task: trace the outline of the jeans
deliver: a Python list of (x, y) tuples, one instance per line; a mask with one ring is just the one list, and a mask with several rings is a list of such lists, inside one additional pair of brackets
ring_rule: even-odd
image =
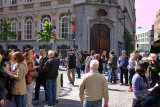
[(46, 79), (43, 78), (42, 74), (40, 74), (37, 78), (36, 76), (36, 80), (35, 93), (35, 99), (39, 99), (39, 94), (40, 86), (43, 82), (44, 85), (45, 95), (45, 100), (49, 99), (47, 98), (46, 89)]
[(48, 98), (48, 106), (52, 106), (56, 105), (56, 79), (50, 80), (51, 79), (46, 79), (46, 91)]
[(16, 107), (25, 107), (24, 96), (25, 95), (14, 95), (14, 99)]
[[(4, 89), (1, 89), (0, 92), (0, 100), (4, 100)], [(1, 105), (0, 107), (2, 107)]]
[(130, 75), (129, 78), (129, 82), (131, 86), (132, 84), (132, 79), (135, 73), (135, 69), (129, 69), (129, 73)]
[(78, 78), (81, 78), (81, 75), (80, 68), (76, 68), (77, 74), (78, 74)]
[(109, 74), (108, 75), (108, 82), (110, 82), (114, 81), (115, 84), (116, 82), (116, 77), (114, 67), (113, 69), (112, 67), (108, 69)]
[(102, 71), (104, 75), (107, 71), (107, 65), (106, 61), (103, 65), (103, 71)]
[(32, 95), (34, 88), (34, 82), (30, 83), (32, 84), (27, 84), (27, 89), (26, 102), (26, 107), (33, 107), (31, 106), (32, 104)]
[(124, 84), (123, 83), (123, 73), (125, 77), (125, 84), (128, 84), (128, 69), (126, 68), (120, 67), (120, 83)]
[(101, 100), (93, 101), (88, 101), (84, 100), (83, 103), (83, 107), (102, 107), (102, 98)]

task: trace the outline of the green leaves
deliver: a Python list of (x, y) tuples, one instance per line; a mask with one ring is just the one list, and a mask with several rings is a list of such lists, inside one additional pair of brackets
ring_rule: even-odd
[(125, 34), (124, 39), (125, 37), (125, 49), (127, 53), (127, 55), (128, 55), (133, 52), (133, 46), (132, 41), (132, 37), (125, 28), (124, 36)]
[(0, 35), (0, 40), (8, 40), (8, 38), (16, 37), (17, 35), (17, 34), (11, 31), (11, 24), (9, 19), (3, 19), (1, 24), (2, 26), (2, 27)]
[(46, 21), (44, 25), (43, 23), (43, 29), (39, 31), (41, 32), (37, 32), (37, 34), (41, 36), (37, 37), (37, 42), (41, 42), (44, 41), (49, 42), (50, 40), (50, 35), (53, 34), (55, 39), (54, 38), (54, 42), (55, 44), (57, 40), (61, 38), (56, 37), (56, 35), (53, 31), (53, 29), (52, 24), (47, 21)]

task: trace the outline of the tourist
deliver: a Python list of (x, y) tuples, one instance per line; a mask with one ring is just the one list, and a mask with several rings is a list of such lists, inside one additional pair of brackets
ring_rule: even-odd
[(108, 86), (105, 76), (99, 73), (98, 69), (99, 67), (99, 62), (96, 60), (92, 60), (90, 63), (90, 72), (86, 75), (84, 77), (81, 84), (80, 85), (79, 92), (80, 102), (83, 107), (102, 107), (102, 98), (104, 98), (104, 107), (108, 107), (109, 96), (108, 93)]
[(2, 59), (2, 57), (0, 53), (0, 107), (3, 107), (1, 105), (4, 105), (4, 95), (5, 97), (4, 93), (6, 86), (6, 85), (5, 82), (6, 84), (7, 74), (2, 67), (1, 63)]
[(48, 57), (49, 59), (44, 66), (42, 70), (42, 74), (44, 78), (45, 76), (46, 80), (46, 91), (48, 99), (48, 105), (43, 106), (46, 107), (51, 107), (56, 105), (56, 81), (58, 74), (59, 65), (60, 63), (58, 57), (58, 53), (53, 51), (48, 51)]
[[(31, 50), (27, 52), (26, 51), (25, 57), (28, 69), (28, 71), (27, 75), (30, 76), (31, 76), (30, 73), (35, 72), (35, 67), (36, 69), (35, 64), (35, 62), (33, 58), (34, 56), (34, 54), (32, 50)], [(27, 90), (26, 103), (26, 107), (31, 107), (32, 105), (32, 94), (34, 89), (34, 85), (35, 79), (34, 77), (30, 77), (32, 78), (31, 83), (27, 83)]]
[(119, 63), (118, 67), (120, 67), (120, 86), (123, 85), (123, 73), (125, 77), (125, 85), (128, 85), (128, 67), (127, 69), (129, 57), (126, 55), (126, 51), (124, 49), (122, 52), (122, 56), (120, 56), (118, 61)]
[(133, 77), (132, 82), (132, 87), (134, 95), (134, 97), (132, 107), (141, 107), (141, 101), (142, 103), (145, 99), (153, 89), (154, 88), (150, 89), (150, 87), (149, 78), (145, 75), (147, 71), (148, 69), (149, 71), (149, 63), (145, 61), (141, 61), (137, 62), (137, 64), (135, 70), (136, 68), (136, 73)]
[[(38, 68), (39, 68), (38, 72), (39, 70), (38, 74), (39, 74), (37, 78), (36, 79), (35, 93), (35, 99), (32, 100), (39, 100), (39, 94), (40, 86), (43, 82), (44, 86), (44, 88), (46, 91), (46, 82), (45, 78), (43, 78), (42, 72), (42, 68), (43, 68), (45, 64), (48, 59), (46, 55), (46, 51), (44, 49), (40, 49), (39, 53), (41, 57), (41, 59), (39, 61), (39, 65)], [(47, 96), (45, 91), (45, 101), (46, 100), (47, 102)]]
[(134, 54), (130, 57), (129, 62), (128, 69), (129, 67), (129, 90), (127, 91), (131, 92), (132, 90), (132, 80), (133, 76), (135, 73), (135, 66), (137, 62), (137, 57), (139, 56), (137, 56), (139, 52), (135, 50), (133, 53)]
[(159, 85), (159, 75), (158, 77), (159, 70), (159, 66), (157, 62), (156, 63), (157, 55), (155, 54), (151, 54), (150, 56), (151, 64), (149, 66), (149, 72), (151, 80), (151, 84), (150, 82), (151, 87), (154, 87), (156, 84), (157, 82)]
[(113, 80), (114, 84), (116, 84), (116, 76), (115, 72), (117, 68), (117, 58), (113, 50), (112, 52), (111, 50), (110, 54), (111, 52), (110, 57), (108, 61), (108, 66), (107, 64), (108, 68), (108, 73), (109, 71), (108, 78), (108, 82), (112, 83)]
[[(76, 64), (76, 57), (74, 53), (73, 54), (72, 50), (68, 50), (69, 57), (68, 62), (68, 71), (67, 72), (68, 78), (70, 82), (69, 84), (74, 85), (75, 78)], [(72, 73), (72, 78), (70, 74)]]
[(82, 56), (80, 52), (81, 51), (77, 51), (76, 56), (76, 71), (78, 75), (78, 78), (81, 78), (81, 62), (80, 62), (82, 58)]
[(26, 81), (25, 76), (27, 72), (27, 67), (24, 56), (23, 56), (21, 52), (16, 52), (12, 54), (14, 55), (13, 56), (16, 64), (15, 66), (15, 70), (13, 71), (7, 71), (8, 74), (12, 80), (11, 83), (12, 84), (11, 87), (11, 93), (14, 97), (14, 102), (15, 100), (16, 107), (25, 107), (24, 96), (25, 95), (27, 94)]
[(103, 65), (102, 65), (104, 62), (101, 58), (100, 54), (96, 54), (95, 56), (97, 61), (98, 59), (99, 63), (99, 67), (98, 70), (101, 75), (103, 70)]

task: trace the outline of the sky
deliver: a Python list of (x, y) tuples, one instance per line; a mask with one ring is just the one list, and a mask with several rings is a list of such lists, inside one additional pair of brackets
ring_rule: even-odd
[(153, 24), (154, 24), (154, 20), (156, 19), (156, 13), (160, 8), (160, 0), (134, 0), (136, 1), (135, 5), (136, 9), (136, 28), (141, 27), (149, 26)]

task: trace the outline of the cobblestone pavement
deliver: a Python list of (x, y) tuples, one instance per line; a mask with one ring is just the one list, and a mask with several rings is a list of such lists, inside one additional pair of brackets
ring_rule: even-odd
[[(121, 86), (119, 85), (119, 81), (118, 79), (117, 84), (108, 84), (109, 92), (109, 107), (131, 107), (132, 105), (133, 94), (132, 92), (128, 92), (128, 86)], [(81, 81), (81, 79), (76, 79), (75, 81), (75, 85), (73, 86), (69, 86), (68, 84), (69, 82), (67, 76), (66, 69), (63, 69), (61, 73), (63, 73), (63, 79), (64, 85), (64, 89), (71, 89), (69, 88), (73, 89), (71, 90), (66, 93), (65, 92), (65, 96), (59, 97), (59, 103), (55, 106), (58, 107), (82, 107), (79, 102), (80, 101), (79, 98), (79, 85)], [(42, 101), (44, 101), (44, 91), (42, 87), (41, 86), (41, 91), (40, 95), (41, 97), (39, 101), (33, 101), (32, 104), (33, 102), (33, 107), (42, 107), (47, 103)], [(4, 107), (15, 107), (13, 102), (8, 102), (8, 104)]]

